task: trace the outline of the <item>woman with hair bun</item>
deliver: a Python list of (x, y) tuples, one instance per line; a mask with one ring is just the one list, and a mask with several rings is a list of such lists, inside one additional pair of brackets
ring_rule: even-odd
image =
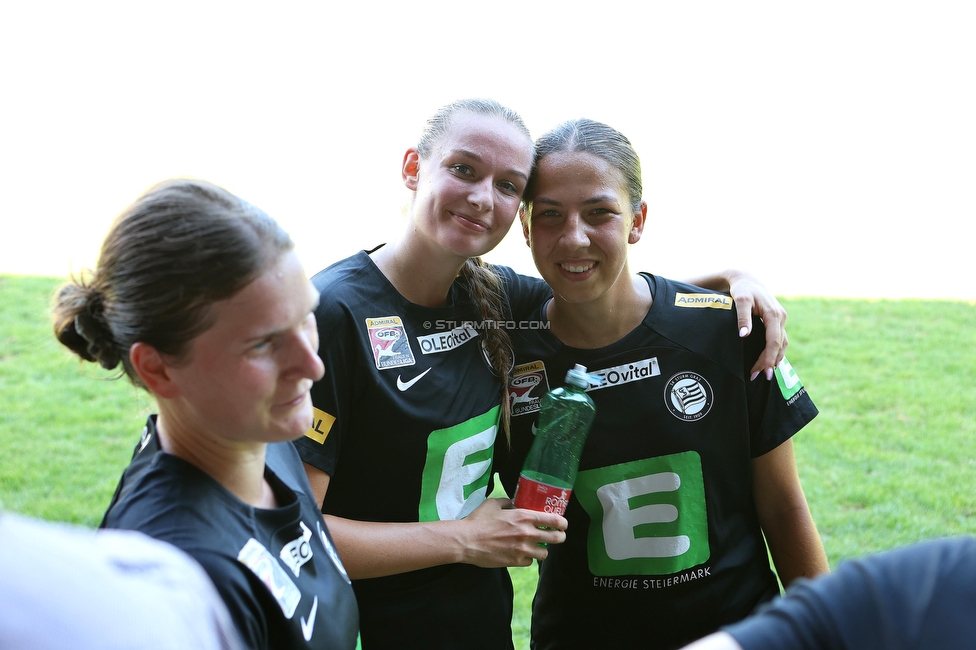
[(154, 186), (121, 214), (105, 239), (95, 271), (61, 288), (53, 311), (56, 338), (82, 358), (121, 372), (154, 396), (159, 413), (150, 416), (132, 462), (123, 475), (102, 527), (137, 530), (184, 550), (204, 567), (226, 604), (244, 645), (250, 648), (355, 648), (359, 629), (355, 596), (312, 495), (292, 440), (304, 433), (312, 416), (309, 388), (322, 374), (314, 312), (318, 297), (307, 278), (289, 237), (268, 215), (219, 187), (201, 181), (173, 180)]

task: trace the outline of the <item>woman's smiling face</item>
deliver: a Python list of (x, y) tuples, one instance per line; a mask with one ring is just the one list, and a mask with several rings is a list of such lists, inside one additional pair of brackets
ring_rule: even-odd
[(515, 218), (532, 166), (532, 143), (526, 135), (512, 124), (500, 118), (462, 111), (453, 117), (449, 129), (437, 142), (427, 159), (420, 159), (415, 149), (409, 150), (404, 161), (404, 182), (407, 187), (416, 192), (413, 210), (413, 227), (422, 232), (427, 239), (459, 257), (467, 258), (481, 255), (493, 249), (506, 234)]
[(628, 245), (639, 240), (643, 228), (645, 204), (635, 213), (623, 173), (605, 160), (591, 153), (559, 151), (549, 154), (537, 163), (534, 182), (531, 212), (522, 223), (537, 269), (551, 287), (556, 297), (569, 303), (582, 304), (606, 297), (612, 300), (615, 288), (630, 281), (627, 261)]

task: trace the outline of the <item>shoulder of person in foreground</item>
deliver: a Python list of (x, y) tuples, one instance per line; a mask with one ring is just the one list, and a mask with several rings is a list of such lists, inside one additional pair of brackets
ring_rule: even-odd
[(97, 531), (5, 514), (0, 517), (0, 648), (62, 648), (69, 639), (71, 647), (105, 649), (147, 647), (166, 649), (192, 648), (229, 650), (241, 648), (234, 626), (223, 603), (205, 572), (186, 554), (172, 546), (133, 531)]
[(755, 615), (688, 646), (686, 650), (750, 650), (762, 648), (858, 648), (862, 650), (879, 650), (896, 647), (941, 650), (969, 647), (976, 634), (976, 537), (958, 537), (923, 542), (845, 562), (833, 573), (811, 580), (801, 580), (789, 588), (783, 597), (774, 601)]

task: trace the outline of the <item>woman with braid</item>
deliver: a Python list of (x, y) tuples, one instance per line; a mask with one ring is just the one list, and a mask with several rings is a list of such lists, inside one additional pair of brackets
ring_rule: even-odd
[[(558, 515), (512, 509), (508, 500), (490, 499), (494, 444), (500, 428), (504, 445), (508, 430), (507, 380), (514, 360), (505, 325), (524, 316), (551, 293), (542, 281), (482, 263), (480, 257), (501, 242), (515, 218), (532, 169), (533, 147), (529, 133), (518, 114), (490, 100), (461, 100), (442, 109), (429, 120), (418, 145), (405, 151), (401, 178), (413, 195), (408, 226), (399, 240), (337, 262), (312, 278), (321, 298), (316, 315), (326, 376), (312, 387), (313, 426), (296, 444), (358, 597), (363, 648), (511, 648), (512, 585), (505, 566), (525, 566), (548, 555), (545, 545), (564, 541), (566, 520)], [(783, 310), (746, 276), (733, 276), (767, 305), (771, 329), (782, 342)], [(768, 347), (756, 367), (773, 368), (783, 354), (780, 343)], [(753, 294), (744, 299), (748, 324)]]

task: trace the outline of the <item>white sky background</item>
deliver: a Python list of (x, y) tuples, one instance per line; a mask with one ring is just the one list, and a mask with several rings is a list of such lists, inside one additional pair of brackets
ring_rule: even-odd
[[(563, 120), (583, 116), (605, 121), (630, 137), (642, 158), (649, 226), (631, 253), (632, 267), (678, 278), (731, 266), (752, 270), (779, 295), (976, 299), (972, 239), (976, 200), (976, 4), (969, 2), (634, 2), (630, 0), (479, 2), (294, 2), (7, 2), (0, 9), (0, 273), (63, 275), (95, 262), (98, 246), (114, 216), (151, 184), (172, 176), (195, 176), (218, 183), (266, 210), (290, 231), (310, 273), (363, 247), (388, 241), (402, 224), (401, 158), (427, 116), (454, 98), (490, 96), (520, 111), (536, 137)], [(521, 233), (515, 229), (489, 259), (534, 273)]]

